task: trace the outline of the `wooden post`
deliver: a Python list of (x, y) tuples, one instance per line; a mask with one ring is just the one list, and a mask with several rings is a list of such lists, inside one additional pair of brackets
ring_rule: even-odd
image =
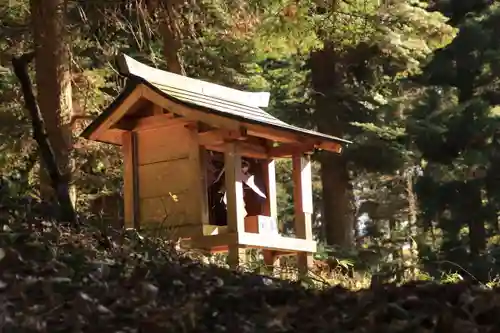
[(203, 235), (203, 226), (209, 224), (209, 208), (207, 186), (207, 171), (205, 149), (199, 145), (199, 141), (197, 129), (192, 129), (190, 132), (191, 143), (190, 144), (190, 153), (189, 157), (192, 162), (193, 172), (193, 187), (197, 194), (196, 203), (193, 203), (193, 207), (199, 210), (198, 214), (202, 227), (200, 231)]
[(277, 222), (278, 213), (277, 212), (277, 198), (276, 181), (275, 160), (265, 160), (262, 162), (263, 172), (263, 176), (266, 187), (267, 192), (266, 196), (267, 196), (263, 211), (264, 214), (273, 218)]
[[(236, 143), (230, 142), (225, 145), (225, 180), (227, 207), (227, 213), (228, 229), (229, 233), (235, 233), (244, 232), (244, 220), (245, 216), (243, 196), (243, 184), (237, 177), (237, 170), (241, 170), (241, 157), (239, 154)], [(237, 268), (242, 260), (244, 260), (245, 251), (237, 245), (231, 245), (228, 249), (228, 262), (231, 268)]]
[(139, 229), (138, 186), (138, 176), (137, 153), (137, 138), (136, 133), (129, 131), (123, 134), (122, 139), (122, 145), (124, 162), (124, 221), (124, 225), (128, 228), (133, 227)]
[[(311, 161), (309, 155), (294, 155), (292, 158), (293, 169), (292, 174), (294, 185), (294, 195), (293, 195), (295, 211), (295, 233), (297, 238), (309, 240), (313, 240), (312, 229), (312, 215), (313, 211), (312, 188)], [(304, 275), (312, 265), (312, 253), (298, 253), (297, 258), (299, 274)]]
[[(267, 191), (266, 196), (267, 198), (263, 208), (263, 214), (272, 217), (277, 224), (278, 222), (277, 199), (276, 183), (276, 179), (275, 160), (271, 159), (271, 160), (262, 160), (263, 177)], [(277, 255), (276, 251), (268, 250), (262, 250), (264, 262), (266, 266), (272, 267), (273, 275), (275, 274), (277, 269), (279, 269), (280, 263), (279, 259)]]
[(272, 250), (262, 250), (263, 256), (264, 264), (271, 269), (271, 276), (275, 276), (280, 273), (279, 272), (280, 266), (280, 259), (277, 252)]

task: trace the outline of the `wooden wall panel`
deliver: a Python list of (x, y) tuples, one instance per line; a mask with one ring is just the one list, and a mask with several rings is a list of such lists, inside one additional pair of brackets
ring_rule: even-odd
[(189, 155), (190, 131), (183, 126), (170, 126), (165, 128), (160, 128), (153, 130), (142, 131), (138, 133), (138, 161), (139, 165), (142, 165), (164, 161), (188, 157)]
[(178, 159), (139, 166), (138, 176), (140, 180), (139, 192), (139, 196), (141, 199), (153, 197), (157, 197), (171, 193), (174, 194), (185, 191), (189, 189), (193, 178), (191, 164), (192, 163), (190, 159), (184, 158), (186, 159)]
[(206, 190), (206, 161), (202, 158), (204, 150), (199, 146), (199, 139), (196, 128), (187, 129), (182, 123), (178, 125), (139, 131), (137, 135), (138, 177), (139, 181), (138, 192), (140, 211), (139, 219), (143, 229), (176, 229), (176, 236), (189, 237), (203, 234), (203, 225), (209, 223), (208, 214), (208, 202)]
[(165, 224), (176, 225), (187, 224), (191, 218), (189, 210), (186, 210), (186, 202), (190, 199), (191, 193), (187, 192), (177, 193), (174, 198), (174, 196), (167, 195), (140, 199), (141, 212), (140, 217), (141, 221), (147, 223), (159, 223), (164, 222)]
[(179, 237), (189, 237), (203, 233), (201, 226), (193, 213), (193, 210), (188, 210), (192, 196), (192, 192), (185, 192), (177, 195), (175, 200), (169, 195), (158, 197), (148, 198), (140, 200), (141, 214), (140, 218), (143, 227), (147, 230), (154, 230), (158, 233), (170, 238), (175, 239)]
[(197, 136), (192, 134), (190, 130), (181, 125), (138, 132), (138, 176), (139, 182), (138, 191), (140, 211), (139, 219), (144, 229), (155, 229), (159, 232), (168, 234), (174, 232), (173, 237), (179, 237), (192, 236), (202, 233), (201, 202), (200, 193), (204, 178), (201, 172), (201, 162), (199, 156), (199, 149), (196, 142)]

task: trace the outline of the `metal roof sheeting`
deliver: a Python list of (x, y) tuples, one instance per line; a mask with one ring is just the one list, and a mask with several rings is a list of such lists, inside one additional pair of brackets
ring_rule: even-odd
[(156, 84), (149, 81), (149, 84), (166, 95), (174, 98), (180, 101), (196, 106), (215, 111), (221, 115), (241, 119), (241, 120), (266, 126), (270, 125), (275, 128), (279, 128), (323, 139), (330, 140), (341, 143), (350, 143), (349, 141), (336, 137), (291, 125), (273, 116), (260, 108), (241, 104), (188, 91), (174, 88), (166, 85)]
[(87, 137), (112, 113), (114, 108), (129, 94), (139, 82), (148, 86), (160, 93), (166, 98), (170, 98), (178, 102), (185, 103), (198, 108), (202, 111), (246, 122), (305, 135), (319, 139), (345, 144), (351, 143), (350, 141), (329, 135), (291, 125), (269, 114), (258, 106), (267, 105), (269, 100), (269, 93), (261, 93), (247, 92), (226, 87), (200, 80), (190, 78), (156, 69), (141, 63), (123, 54), (119, 59), (119, 69), (121, 73), (130, 78), (126, 88), (107, 110), (102, 113), (81, 135)]

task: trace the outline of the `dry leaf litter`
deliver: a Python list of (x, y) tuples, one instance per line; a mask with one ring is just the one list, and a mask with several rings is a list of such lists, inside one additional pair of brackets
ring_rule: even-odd
[(440, 285), (429, 283), (414, 283), (401, 286), (386, 285), (373, 290), (351, 291), (338, 287), (321, 290), (306, 288), (297, 283), (276, 280), (261, 276), (240, 273), (213, 266), (203, 265), (157, 242), (130, 235), (114, 241), (103, 237), (91, 229), (79, 232), (45, 223), (35, 229), (24, 226), (5, 228), (0, 237), (0, 332), (93, 332), (98, 333), (117, 332), (194, 332), (203, 333), (228, 332), (235, 333), (260, 332), (333, 332), (337, 333), (348, 332), (386, 333), (397, 332), (439, 332), (446, 333), (479, 332), (500, 333), (500, 299), (498, 291), (466, 284)]

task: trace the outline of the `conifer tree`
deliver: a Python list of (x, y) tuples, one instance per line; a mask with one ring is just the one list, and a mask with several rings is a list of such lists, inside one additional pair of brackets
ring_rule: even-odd
[[(479, 1), (469, 7), (458, 6), (458, 2), (453, 1), (440, 8), (457, 24), (459, 31), (455, 39), (447, 46), (435, 52), (432, 58), (415, 81), (422, 85), (422, 95), (417, 101), (408, 121), (408, 132), (424, 158), (423, 173), (416, 186), (422, 214), (420, 221), (427, 229), (435, 225), (442, 231), (441, 253), (451, 261), (462, 263), (467, 259), (477, 264), (487, 248), (487, 237), (493, 231), (498, 231), (498, 162), (498, 105), (500, 101), (498, 90), (498, 79), (500, 72), (498, 65), (500, 44), (498, 37), (499, 30), (496, 23), (500, 17), (499, 4), (485, 5)], [(478, 275), (485, 278), (485, 271), (478, 270)], [(462, 237), (464, 228), (468, 237)]]

